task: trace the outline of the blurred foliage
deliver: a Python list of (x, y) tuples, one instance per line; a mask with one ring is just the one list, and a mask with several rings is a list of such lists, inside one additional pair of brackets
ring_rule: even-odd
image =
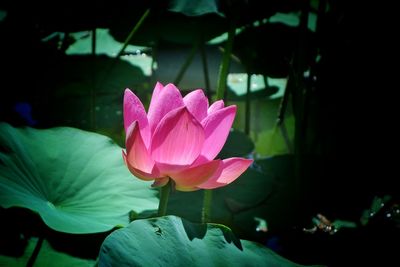
[(46, 266), (56, 266), (64, 264), (63, 262), (57, 262), (64, 259), (66, 263), (71, 264), (75, 262), (84, 264), (85, 262), (94, 264), (94, 260), (97, 258), (100, 247), (104, 239), (111, 231), (93, 234), (71, 234), (58, 232), (46, 226), (38, 214), (24, 208), (13, 207), (6, 209), (0, 208), (0, 215), (2, 219), (2, 227), (0, 230), (1, 239), (0, 240), (0, 266), (28, 266), (28, 261), (35, 262), (46, 262)]
[[(257, 230), (257, 222), (254, 218), (259, 217), (265, 219), (268, 223), (270, 230), (275, 231), (289, 227), (294, 224), (300, 226), (303, 222), (299, 212), (294, 209), (294, 204), (299, 198), (297, 190), (293, 187), (295, 178), (293, 156), (287, 155), (283, 155), (260, 160), (256, 160), (252, 166), (233, 183), (225, 187), (219, 189), (213, 190), (213, 196), (211, 212), (211, 221), (227, 225), (233, 229), (235, 233), (241, 237), (245, 237), (256, 240), (262, 237)], [(202, 206), (203, 196), (203, 192), (199, 191), (188, 193), (176, 191), (171, 193), (167, 213), (176, 215), (190, 220), (194, 222), (200, 222), (200, 213)], [(249, 151), (245, 146), (241, 148), (236, 146), (238, 150), (231, 152), (225, 149), (221, 153), (224, 157), (241, 156), (248, 155)], [(235, 140), (236, 136), (240, 138), (239, 134), (230, 136), (231, 140)], [(290, 213), (282, 213), (282, 210), (290, 210)], [(183, 205), (183, 203), (192, 203), (189, 205)]]
[[(44, 240), (42, 246), (38, 255), (35, 262), (35, 266), (54, 266), (67, 267), (76, 266), (89, 267), (93, 266), (97, 262), (92, 259), (83, 259), (78, 257), (74, 257), (66, 253), (55, 250), (48, 241)], [(27, 266), (27, 263), (35, 248), (35, 246), (39, 240), (35, 238), (30, 239), (23, 255), (19, 257), (15, 257), (0, 255), (0, 266), (11, 266), (20, 267)]]
[(190, 1), (174, 0), (170, 0), (169, 3), (168, 10), (174, 12), (181, 13), (187, 16), (199, 16), (210, 13), (219, 14), (223, 17), (223, 14), (220, 14), (218, 10), (218, 1), (214, 0), (208, 0)]
[(254, 149), (254, 145), (251, 139), (242, 132), (237, 130), (232, 129), (228, 137), (226, 142), (218, 156), (216, 158), (224, 159), (230, 157), (237, 157), (250, 155), (250, 153), (252, 153)]
[[(287, 154), (290, 152), (287, 145), (286, 141), (283, 137), (280, 126), (276, 126), (271, 129), (261, 131), (257, 133), (257, 141), (255, 142), (256, 148), (256, 152), (261, 155), (268, 156)], [(284, 126), (287, 132), (290, 142), (293, 142), (294, 136), (294, 116), (287, 116), (284, 122)]]
[[(147, 46), (152, 47), (162, 45), (164, 42), (177, 44), (192, 45), (201, 41), (207, 41), (227, 31), (227, 21), (222, 18), (221, 16), (213, 14), (205, 14), (201, 16), (189, 17), (179, 13), (169, 12), (157, 9), (151, 11), (149, 16), (138, 31), (133, 37), (129, 44)], [(134, 19), (130, 16), (120, 17), (110, 29), (111, 35), (118, 41), (123, 43), (138, 19)]]
[[(250, 27), (246, 28), (239, 34), (235, 37), (235, 46), (233, 54), (237, 55), (249, 73), (263, 74), (269, 77), (278, 78), (283, 78), (288, 77), (295, 50), (298, 46), (298, 41), (300, 37), (298, 28), (288, 26), (282, 23), (267, 23), (256, 27)], [(311, 32), (307, 32), (307, 36), (301, 38), (306, 38), (308, 44), (307, 51), (303, 51), (306, 55), (307, 64), (302, 71), (305, 71), (310, 62), (314, 62), (316, 55), (316, 48), (311, 46), (316, 44), (311, 40), (312, 36)]]

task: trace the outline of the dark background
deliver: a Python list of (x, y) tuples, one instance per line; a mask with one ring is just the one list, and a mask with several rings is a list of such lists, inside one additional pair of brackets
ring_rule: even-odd
[[(397, 55), (398, 47), (394, 37), (398, 32), (391, 20), (391, 7), (342, 0), (338, 1), (327, 1), (330, 10), (322, 15), (312, 43), (300, 48), (294, 58), (316, 46), (321, 56), (321, 61), (311, 66), (316, 81), (301, 81), (310, 96), (307, 130), (308, 136), (313, 136), (312, 142), (305, 140), (300, 148), (303, 165), (301, 172), (311, 185), (310, 187), (300, 186), (299, 190), (311, 193), (300, 197), (299, 208), (303, 217), (298, 221), (306, 221), (318, 211), (330, 218), (339, 218), (357, 222), (363, 210), (369, 207), (374, 196), (392, 195), (392, 203), (398, 203), (397, 110), (398, 105), (397, 90), (398, 65)], [(0, 90), (2, 95), (0, 99), (0, 120), (19, 126), (30, 123), (14, 110), (17, 102), (26, 102), (30, 104), (36, 121), (34, 127), (42, 128), (65, 125), (91, 130), (89, 123), (77, 123), (58, 116), (63, 111), (56, 111), (60, 105), (81, 105), (73, 101), (75, 95), (58, 95), (56, 89), (67, 80), (71, 79), (71, 62), (55, 44), (40, 42), (41, 38), (55, 31), (91, 30), (95, 27), (113, 27), (122, 25), (124, 21), (115, 19), (130, 15), (138, 17), (151, 4), (161, 14), (166, 7), (153, 2), (148, 4), (131, 3), (127, 1), (97, 2), (91, 6), (83, 6), (76, 2), (55, 4), (33, 3), (27, 4), (3, 1), (0, 8), (7, 11), (7, 16), (0, 24), (0, 55), (1, 67)], [(395, 245), (391, 245), (399, 236), (398, 225), (378, 217), (366, 227), (341, 231), (332, 236), (324, 233), (305, 235), (298, 231), (289, 230), (278, 233), (282, 254), (288, 258), (305, 264), (314, 263), (343, 266), (347, 263), (361, 264), (375, 262), (384, 265), (395, 261)], [(303, 6), (295, 1), (267, 1), (262, 4), (255, 1), (221, 1), (219, 5), (222, 12), (240, 26), (263, 17), (268, 17), (276, 11), (302, 10)], [(138, 79), (131, 82), (145, 90), (153, 82), (138, 72)], [(110, 134), (118, 135), (123, 125), (115, 121), (110, 125), (118, 125), (118, 129)], [(81, 113), (89, 112), (90, 107), (84, 103)], [(82, 70), (92, 67), (92, 63), (85, 65), (80, 60)], [(227, 25), (221, 25), (222, 29), (227, 29)], [(100, 59), (96, 66), (103, 64)], [(121, 100), (118, 94), (115, 101)], [(269, 7), (260, 9), (265, 4)]]

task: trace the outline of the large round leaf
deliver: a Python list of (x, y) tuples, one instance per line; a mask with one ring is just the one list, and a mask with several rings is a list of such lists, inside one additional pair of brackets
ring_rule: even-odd
[(175, 216), (167, 216), (158, 218), (134, 221), (128, 227), (115, 231), (107, 237), (102, 246), (99, 257), (99, 266), (221, 266), (301, 266), (282, 257), (265, 247), (253, 242), (237, 239), (229, 228), (222, 225), (212, 224), (194, 224)]
[(58, 231), (70, 233), (91, 233), (107, 231), (118, 225), (127, 225), (129, 221), (129, 211), (137, 213), (156, 209), (158, 201), (154, 190), (150, 190), (149, 184), (134, 177), (130, 174), (123, 162), (121, 152), (121, 148), (114, 144), (111, 139), (101, 135), (72, 128), (63, 127), (44, 130), (38, 130), (29, 128), (17, 129), (3, 123), (0, 126), (0, 205), (6, 208), (14, 206), (27, 208), (39, 213), (46, 224), (50, 227)]

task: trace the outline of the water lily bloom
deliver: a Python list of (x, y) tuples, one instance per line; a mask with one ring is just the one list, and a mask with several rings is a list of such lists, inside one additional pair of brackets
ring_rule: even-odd
[(139, 98), (129, 89), (125, 89), (123, 109), (126, 138), (126, 151), (122, 151), (124, 160), (131, 173), (143, 180), (154, 180), (153, 186), (162, 186), (168, 183), (169, 179), (173, 180), (177, 191), (191, 191), (199, 189), (212, 189), (224, 186), (236, 180), (251, 164), (252, 160), (237, 157), (225, 159), (215, 159), (225, 143), (231, 128), (236, 112), (236, 106), (232, 105), (225, 107), (222, 100), (216, 101), (210, 107), (207, 98), (201, 89), (193, 91), (183, 97), (178, 89), (172, 83), (165, 86), (158, 82), (154, 89), (147, 114)]

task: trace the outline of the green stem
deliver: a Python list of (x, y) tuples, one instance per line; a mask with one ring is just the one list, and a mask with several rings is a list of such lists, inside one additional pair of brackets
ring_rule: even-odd
[(275, 128), (276, 127), (280, 128), (283, 137), (289, 153), (293, 153), (293, 149), (290, 140), (289, 135), (288, 135), (285, 123), (285, 114), (287, 109), (291, 88), (292, 80), (294, 79), (288, 78), (290, 79), (288, 82), (287, 86), (286, 86), (284, 94), (280, 104)]
[(246, 96), (245, 121), (245, 128), (244, 130), (245, 134), (249, 136), (250, 130), (250, 122), (251, 116), (250, 118), (251, 106), (251, 102), (250, 98), (251, 94), (251, 74), (249, 71), (247, 74), (247, 87)]
[[(229, 68), (231, 57), (235, 32), (235, 28), (233, 23), (231, 23), (228, 33), (228, 38), (220, 67), (216, 94), (217, 100), (224, 99), (225, 94), (227, 79)], [(202, 223), (206, 223), (210, 221), (211, 215), (212, 194), (212, 190), (204, 190), (203, 203), (202, 213), (201, 218)]]
[(210, 222), (211, 214), (212, 193), (212, 190), (207, 189), (205, 190), (204, 191), (203, 206), (202, 211), (201, 222), (204, 223)]
[(204, 78), (205, 80), (205, 89), (208, 100), (211, 101), (210, 84), (208, 69), (207, 57), (204, 43), (202, 43), (200, 49), (202, 62)]
[(134, 35), (143, 23), (148, 16), (150, 12), (150, 9), (147, 9), (144, 13), (140, 19), (129, 34), (124, 43), (123, 46), (118, 54), (116, 58), (118, 59), (121, 56), (128, 45), (130, 41)]
[(113, 61), (111, 65), (107, 68), (106, 73), (101, 79), (98, 79), (99, 84), (104, 84), (112, 72), (119, 61), (119, 59), (124, 52), (126, 48), (136, 32), (137, 32), (145, 20), (149, 15), (150, 13), (150, 9), (147, 9), (136, 24), (132, 30), (127, 37), (123, 45), (123, 46)]
[(302, 0), (302, 8), (300, 18), (300, 23), (298, 27), (298, 43), (297, 50), (293, 59), (293, 66), (292, 77), (294, 84), (292, 83), (291, 91), (293, 96), (291, 101), (294, 105), (295, 125), (294, 148), (294, 163), (295, 179), (292, 184), (296, 191), (292, 192), (297, 200), (296, 203), (295, 209), (303, 207), (305, 203), (302, 201), (301, 194), (305, 189), (304, 185), (311, 180), (306, 180), (308, 177), (305, 172), (304, 163), (305, 156), (307, 153), (306, 149), (307, 139), (307, 128), (305, 128), (307, 116), (305, 116), (307, 110), (305, 98), (308, 94), (308, 89), (304, 83), (302, 78), (302, 74), (307, 65), (306, 55), (305, 51), (309, 51), (309, 47), (307, 45), (307, 31), (309, 7), (309, 0)]
[(169, 181), (166, 185), (160, 188), (160, 199), (158, 211), (158, 216), (165, 216), (166, 214), (168, 202), (169, 197), (171, 189), (171, 181)]
[(230, 63), (234, 37), (235, 33), (235, 28), (233, 24), (231, 24), (228, 34), (228, 38), (224, 52), (222, 62), (220, 66), (220, 68), (218, 82), (216, 94), (217, 100), (222, 99), (224, 98), (229, 68)]
[(285, 143), (287, 148), (287, 152), (290, 154), (294, 153), (293, 152), (293, 149), (289, 136), (287, 129), (285, 124), (284, 123), (277, 126), (280, 128), (282, 137), (283, 137)]
[(36, 244), (35, 248), (26, 265), (27, 267), (31, 267), (33, 266), (40, 251), (44, 240), (45, 239), (41, 236), (40, 236)]
[(178, 86), (182, 79), (186, 71), (192, 62), (197, 51), (199, 47), (199, 43), (195, 43), (192, 48), (185, 61), (175, 79), (174, 83), (177, 87)]
[(92, 31), (92, 55), (95, 56), (96, 54), (96, 28), (93, 28)]

